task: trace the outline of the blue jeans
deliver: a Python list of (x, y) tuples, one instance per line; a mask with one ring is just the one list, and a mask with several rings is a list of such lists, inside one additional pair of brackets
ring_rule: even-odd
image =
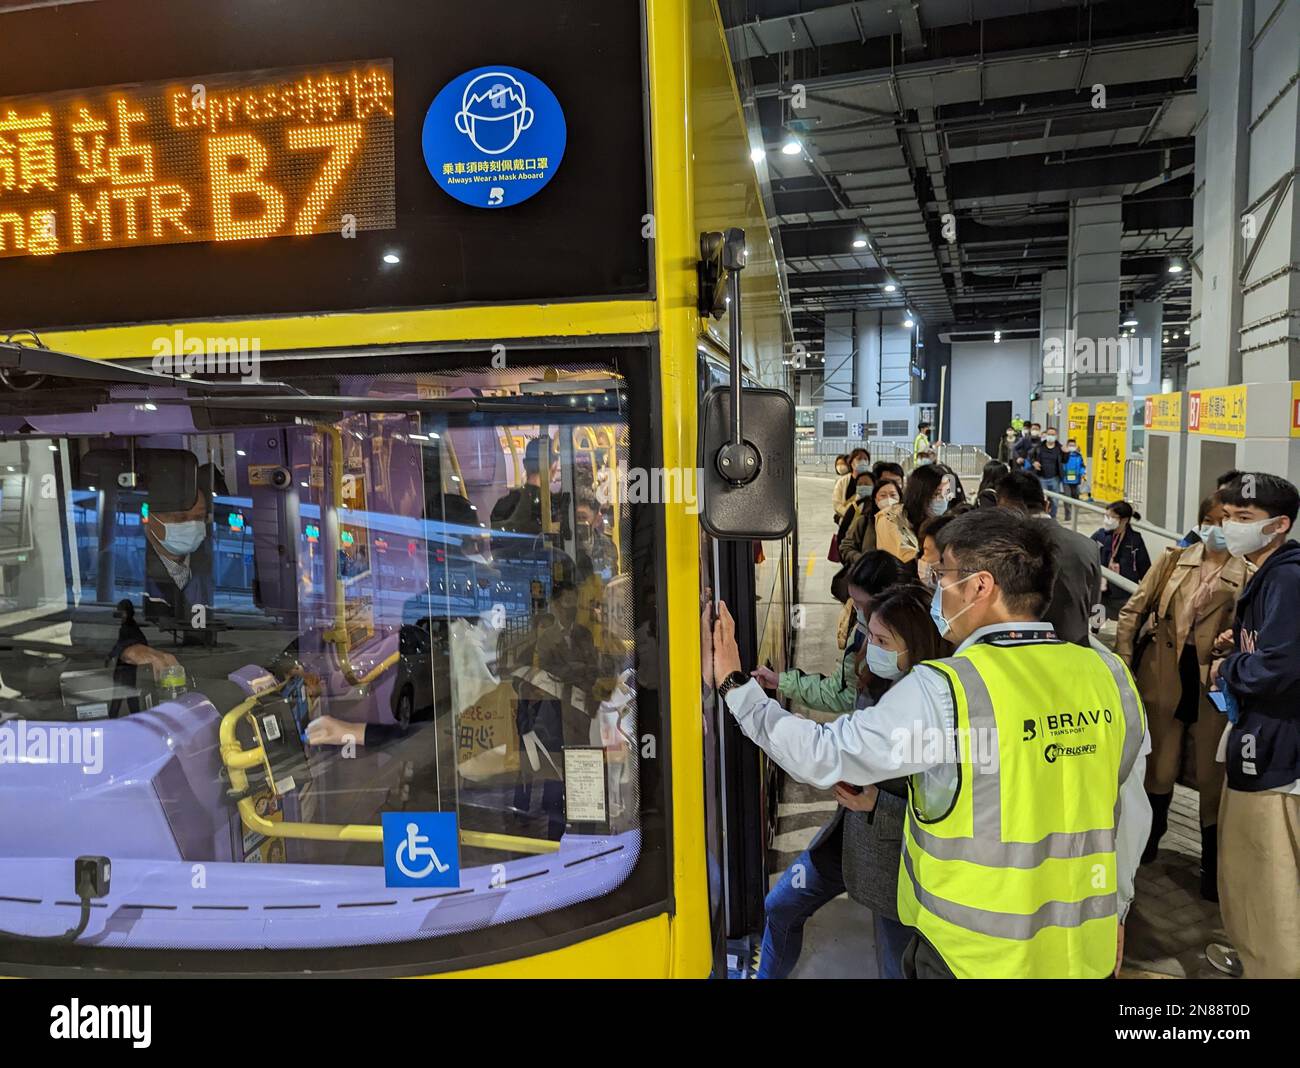
[[(1062, 481), (1059, 476), (1050, 478), (1040, 478), (1043, 490), (1060, 494), (1062, 491)], [(1049, 512), (1054, 518), (1057, 512), (1057, 501), (1053, 498), (1048, 498)]]
[(914, 929), (894, 919), (873, 914), (876, 958), (879, 979), (903, 979), (902, 962), (903, 953), (915, 932)]
[(841, 864), (842, 832), (838, 828), (814, 849), (803, 852), (784, 873), (765, 899), (766, 919), (757, 978), (763, 979), (786, 979), (797, 963), (802, 946), (804, 924), (819, 908), (845, 891)]

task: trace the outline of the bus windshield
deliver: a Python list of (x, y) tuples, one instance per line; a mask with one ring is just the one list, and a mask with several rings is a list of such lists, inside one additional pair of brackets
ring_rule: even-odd
[[(333, 398), (333, 407), (242, 421), (233, 409), (205, 423), (188, 407), (141, 394), (91, 411), (45, 412), (0, 430), (0, 930), (28, 937), (57, 937), (77, 915), (72, 860), (88, 856), (112, 861), (112, 890), (84, 924), (81, 943), (110, 948), (240, 949), (362, 946), (442, 938), (568, 908), (575, 928), (593, 918), (581, 910), (628, 881), (642, 852), (642, 765), (638, 740), (638, 654), (654, 625), (634, 612), (635, 508), (626, 500), (631, 447), (622, 376), (605, 366), (544, 373), (537, 369), (314, 376), (306, 393)], [(390, 814), (411, 814), (400, 832), (434, 814), (449, 818), (453, 845), (434, 882), (393, 880), (385, 832)], [(616, 403), (566, 412), (549, 402), (569, 379), (578, 396), (594, 378)], [(502, 402), (492, 411), (439, 410), (435, 401), (491, 397)]]

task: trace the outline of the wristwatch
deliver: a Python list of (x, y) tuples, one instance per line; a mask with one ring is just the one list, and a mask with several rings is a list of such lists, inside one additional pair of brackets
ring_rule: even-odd
[(725, 699), (731, 690), (749, 681), (749, 676), (743, 671), (738, 670), (729, 674), (718, 687), (717, 692), (720, 699)]

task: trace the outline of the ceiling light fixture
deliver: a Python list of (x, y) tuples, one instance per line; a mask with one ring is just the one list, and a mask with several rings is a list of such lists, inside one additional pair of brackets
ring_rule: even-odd
[(800, 154), (802, 150), (801, 142), (796, 138), (791, 137), (784, 144), (781, 150), (784, 155), (793, 155)]
[(392, 265), (397, 264), (401, 262), (400, 257), (397, 253), (390, 251), (382, 255), (383, 262)]
[(1121, 324), (1126, 327), (1135, 327), (1139, 324), (1137, 319), (1130, 314), (1128, 318)]
[(1184, 269), (1182, 264), (1177, 261), (1172, 261), (1168, 267), (1168, 273), (1174, 274), (1181, 273)]
[(897, 287), (893, 282), (889, 282), (884, 285), (884, 291), (888, 293), (892, 293), (896, 291)]
[(858, 237), (853, 240), (852, 244), (853, 248), (858, 249), (866, 248), (868, 243), (866, 239), (862, 237)]

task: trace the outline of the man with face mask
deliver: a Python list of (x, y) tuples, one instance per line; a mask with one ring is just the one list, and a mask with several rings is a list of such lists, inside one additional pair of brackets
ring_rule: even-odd
[(1144, 789), (1145, 757), (1150, 748), (1141, 701), (1125, 665), (1109, 651), (1061, 642), (1039, 618), (1053, 588), (1053, 550), (1042, 525), (999, 508), (974, 510), (951, 521), (938, 535), (940, 560), (931, 614), (941, 634), (958, 645), (954, 657), (920, 664), (872, 707), (823, 724), (793, 716), (740, 673), (731, 616), (723, 609), (715, 629), (714, 668), (719, 691), (743, 731), (795, 778), (826, 789), (838, 781), (863, 786), (902, 776), (912, 778), (898, 894), (900, 920), (918, 931), (904, 959), (904, 973), (918, 977), (1105, 977), (1117, 971), (1123, 948), (1123, 922), (1134, 893), (1134, 878), (1152, 817)]
[[(188, 504), (177, 496), (180, 486), (189, 486), (188, 478), (174, 482), (158, 478), (158, 485), (151, 487), (142, 524), (145, 537), (145, 621), (174, 631), (186, 645), (202, 641), (206, 622), (205, 614), (196, 614), (198, 606), (210, 612), (214, 597), (210, 527), (213, 493), (225, 493), (224, 479), (216, 466), (209, 464), (197, 468), (195, 496)], [(109, 658), (121, 665), (153, 667), (155, 675), (178, 662), (172, 653), (139, 640), (143, 633), (139, 627), (124, 628)]]
[(1042, 439), (1042, 433), (1041, 424), (1033, 423), (1027, 426), (1025, 431), (1016, 443), (1013, 449), (1014, 459), (1026, 470), (1033, 471), (1030, 456), (1031, 451), (1039, 445)]
[(1238, 951), (1246, 978), (1300, 978), (1300, 749), (1300, 631), (1295, 610), (1300, 603), (1300, 544), (1290, 540), (1300, 508), (1300, 493), (1290, 481), (1265, 473), (1246, 473), (1219, 492), (1224, 505), (1223, 535), (1228, 551), (1258, 567), (1239, 597), (1233, 629), (1219, 638), (1234, 650), (1211, 666), (1211, 684), (1224, 692), (1231, 727), (1220, 745), (1220, 759), (1226, 759), (1226, 783), (1219, 810), (1219, 896), (1227, 935)]

